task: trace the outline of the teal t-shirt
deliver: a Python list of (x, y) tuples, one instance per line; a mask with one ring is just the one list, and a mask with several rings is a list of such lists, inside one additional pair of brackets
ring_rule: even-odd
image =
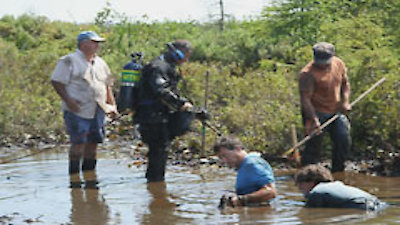
[(237, 172), (236, 188), (236, 192), (238, 195), (242, 195), (251, 193), (260, 189), (267, 184), (275, 183), (273, 171), (269, 163), (259, 156), (254, 154), (248, 154), (243, 161), (240, 166)]

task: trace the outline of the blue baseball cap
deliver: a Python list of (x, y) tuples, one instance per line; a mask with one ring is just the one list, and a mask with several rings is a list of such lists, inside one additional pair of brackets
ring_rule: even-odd
[(105, 38), (100, 37), (98, 34), (93, 31), (84, 31), (80, 33), (77, 37), (77, 39), (78, 43), (79, 43), (84, 40), (91, 40), (97, 42), (104, 42), (105, 40)]

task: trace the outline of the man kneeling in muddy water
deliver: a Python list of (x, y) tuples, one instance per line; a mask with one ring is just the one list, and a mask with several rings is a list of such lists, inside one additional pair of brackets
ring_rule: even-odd
[(353, 208), (365, 210), (375, 210), (380, 209), (386, 204), (379, 201), (378, 198), (358, 188), (346, 185), (339, 181), (334, 181), (332, 174), (328, 169), (318, 164), (312, 164), (299, 169), (295, 176), (295, 182), (297, 186), (304, 194), (307, 200), (306, 207), (342, 208)]
[(268, 201), (276, 197), (277, 193), (275, 186), (275, 181), (273, 171), (269, 163), (259, 156), (251, 153), (249, 155), (245, 150), (241, 141), (234, 137), (221, 137), (213, 146), (214, 151), (223, 162), (228, 164), (228, 166), (237, 170), (236, 189), (236, 194), (231, 196), (222, 196), (221, 201), (220, 208), (223, 208), (226, 204), (232, 207), (245, 206), (254, 206), (268, 204)]

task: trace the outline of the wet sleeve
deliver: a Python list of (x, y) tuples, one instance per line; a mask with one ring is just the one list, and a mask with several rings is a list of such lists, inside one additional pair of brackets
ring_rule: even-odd
[(62, 57), (58, 62), (55, 68), (51, 77), (51, 80), (59, 82), (64, 84), (68, 84), (71, 78), (71, 63), (68, 57)]
[(309, 194), (307, 197), (306, 207), (324, 207), (324, 196), (320, 194), (316, 193), (311, 193), (313, 194)]
[(260, 169), (258, 170), (259, 174), (258, 185), (261, 187), (266, 186), (264, 185), (275, 183), (275, 181), (272, 169), (269, 167), (267, 168)]
[(269, 165), (267, 165), (255, 163), (256, 164), (250, 164), (247, 169), (247, 173), (249, 174), (253, 174), (253, 181), (256, 187), (259, 188), (263, 187), (268, 184), (275, 183), (275, 181), (272, 169)]
[(154, 69), (152, 73), (150, 75), (150, 80), (149, 85), (151, 90), (160, 100), (163, 103), (173, 110), (179, 110), (179, 109), (186, 101), (186, 99), (181, 97), (172, 91), (170, 83), (166, 80), (164, 78), (161, 70), (157, 69)]

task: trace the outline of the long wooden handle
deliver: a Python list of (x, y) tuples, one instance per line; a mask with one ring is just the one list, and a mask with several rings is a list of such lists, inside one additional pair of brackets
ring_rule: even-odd
[[(306, 136), (300, 141), (295, 145), (283, 154), (283, 156), (286, 156), (290, 154), (296, 149), (301, 146), (310, 139), (317, 134), (320, 129), (321, 131), (339, 117), (340, 116), (336, 114), (328, 120), (319, 127), (319, 130), (318, 128), (313, 130), (310, 134)], [(351, 101), (350, 105), (353, 106), (357, 103), (362, 99), (374, 89), (386, 80), (386, 79), (387, 78), (383, 77), (373, 85), (367, 90), (364, 92), (357, 98), (352, 102)]]

